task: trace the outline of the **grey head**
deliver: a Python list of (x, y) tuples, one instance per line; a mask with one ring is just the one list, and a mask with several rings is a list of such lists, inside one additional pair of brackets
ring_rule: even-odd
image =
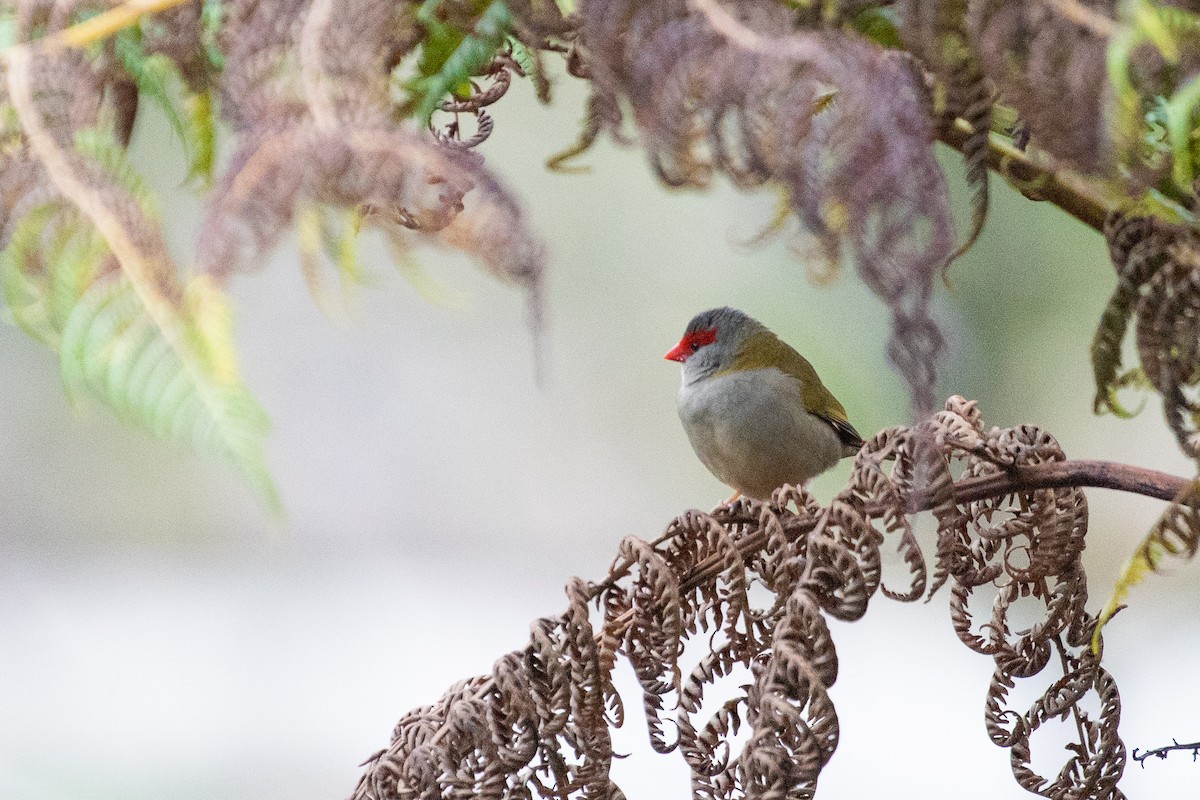
[(689, 384), (732, 366), (746, 341), (750, 336), (766, 330), (765, 326), (743, 312), (730, 307), (719, 307), (699, 313), (689, 322), (678, 345), (666, 355), (666, 359), (678, 361), (683, 365), (683, 384)]

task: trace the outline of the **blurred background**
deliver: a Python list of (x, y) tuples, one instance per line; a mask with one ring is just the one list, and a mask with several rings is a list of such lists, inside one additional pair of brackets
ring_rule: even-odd
[[(543, 161), (575, 140), (583, 111), (582, 88), (560, 79), (552, 108), (540, 107), (524, 84), (496, 107), (496, 133), (482, 148), (491, 166), (509, 181), (548, 244), (546, 379), (537, 385), (524, 295), (490, 279), (454, 251), (418, 250), (423, 280), (405, 279), (373, 237), (362, 245), (369, 285), (348, 291), (326, 316), (308, 293), (291, 240), (260, 270), (231, 283), (244, 373), (274, 422), (269, 457), (288, 515), (278, 525), (230, 470), (120, 425), (100, 406), (75, 411), (64, 400), (54, 356), (10, 324), (0, 329), (0, 730), (0, 797), (18, 799), (326, 800), (349, 795), (369, 754), (386, 745), (396, 719), (525, 643), (531, 619), (562, 611), (568, 577), (602, 578), (625, 535), (653, 538), (685, 508), (712, 508), (729, 494), (694, 458), (674, 411), (679, 366), (661, 360), (694, 312), (723, 303), (740, 307), (766, 323), (810, 358), (863, 434), (907, 421), (906, 391), (885, 360), (888, 315), (848, 267), (829, 287), (810, 283), (786, 237), (762, 246), (745, 246), (771, 219), (776, 198), (717, 186), (707, 194), (670, 192), (655, 182), (640, 151), (602, 143), (581, 159), (587, 175), (550, 174)], [(1027, 202), (996, 180), (990, 220), (977, 246), (955, 265), (936, 305), (950, 344), (938, 392), (979, 399), (987, 424), (1037, 423), (1054, 433), (1072, 458), (1106, 458), (1189, 475), (1152, 397), (1135, 421), (1093, 416), (1088, 344), (1115, 279), (1101, 237), (1054, 209)], [(981, 717), (991, 662), (961, 646), (950, 627), (945, 590), (929, 604), (896, 604), (878, 595), (862, 622), (832, 625), (842, 673), (831, 693), (841, 720), (842, 744), (821, 778), (820, 798), (1022, 797), (1004, 751), (989, 744)], [(1196, 564), (1148, 580), (1108, 630), (1106, 662), (1122, 688), (1124, 742), (1142, 748), (1200, 739), (1200, 699), (1190, 686), (1198, 653)], [(1086, 556), (1094, 607), (1102, 606), (1125, 559), (1163, 507), (1144, 498), (1090, 489), (1092, 520)], [(133, 157), (157, 186), (180, 263), (194, 249), (199, 209), (166, 122), (149, 112), (140, 122)], [(630, 797), (684, 798), (690, 795), (682, 757), (652, 755), (636, 718), (617, 737), (616, 778)], [(1123, 787), (1131, 797), (1194, 797), (1200, 766), (1178, 754), (1127, 772)], [(969, 215), (960, 162), (944, 153), (963, 231)], [(849, 461), (814, 483), (826, 501), (847, 479)], [(1048, 748), (1034, 763), (1054, 775), (1064, 756)]]

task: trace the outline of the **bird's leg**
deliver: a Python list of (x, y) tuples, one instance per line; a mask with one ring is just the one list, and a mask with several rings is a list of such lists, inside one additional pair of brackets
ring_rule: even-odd
[(742, 491), (738, 490), (724, 502), (724, 505), (731, 505), (737, 500), (742, 497)]

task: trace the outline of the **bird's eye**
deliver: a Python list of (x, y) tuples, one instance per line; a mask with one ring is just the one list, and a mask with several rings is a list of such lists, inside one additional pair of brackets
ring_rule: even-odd
[(697, 342), (693, 341), (690, 345), (691, 349), (693, 352), (698, 351), (699, 348), (700, 350), (701, 345)]

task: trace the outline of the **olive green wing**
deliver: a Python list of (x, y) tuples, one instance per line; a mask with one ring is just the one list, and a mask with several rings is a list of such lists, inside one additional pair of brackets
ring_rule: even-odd
[(733, 364), (733, 369), (749, 369), (775, 367), (801, 381), (803, 403), (807, 411), (829, 423), (846, 447), (856, 451), (864, 441), (849, 421), (847, 413), (841, 404), (823, 384), (813, 366), (793, 348), (769, 331), (763, 330), (749, 337)]

